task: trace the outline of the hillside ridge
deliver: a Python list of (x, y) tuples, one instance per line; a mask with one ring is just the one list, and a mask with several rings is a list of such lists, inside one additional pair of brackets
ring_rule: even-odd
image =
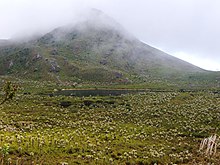
[(148, 45), (140, 41), (135, 37), (130, 34), (118, 23), (111, 18), (100, 11), (96, 10), (92, 10), (89, 18), (85, 19), (77, 24), (59, 27), (44, 35), (27, 42), (18, 42), (0, 41), (0, 75), (16, 75), (22, 78), (38, 80), (48, 80), (62, 82), (68, 81), (73, 82), (80, 82), (84, 81), (91, 82), (105, 82), (128, 83), (133, 83), (148, 82), (156, 80), (161, 81), (185, 81), (194, 76), (212, 73), (170, 55)]

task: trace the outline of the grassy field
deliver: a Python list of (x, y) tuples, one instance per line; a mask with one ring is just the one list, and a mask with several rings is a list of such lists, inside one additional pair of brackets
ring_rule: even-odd
[(35, 95), (25, 95), (21, 94), (17, 95), (15, 99), (0, 106), (0, 150), (1, 156), (0, 160), (2, 164), (46, 164), (50, 165), (57, 164), (132, 164), (202, 164), (212, 163), (218, 165), (220, 162), (220, 153), (218, 148), (216, 155), (206, 156), (203, 151), (199, 151), (199, 147), (201, 140), (215, 133), (220, 135), (220, 95), (209, 92), (149, 92), (145, 93), (119, 96), (115, 97), (111, 96), (101, 97), (66, 97), (62, 96), (54, 97)]

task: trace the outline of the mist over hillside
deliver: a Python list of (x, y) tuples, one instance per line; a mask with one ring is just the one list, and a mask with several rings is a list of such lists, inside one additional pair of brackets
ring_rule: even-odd
[(47, 80), (56, 81), (61, 83), (66, 81), (75, 82), (80, 82), (84, 81), (93, 82), (105, 82), (128, 83), (133, 83), (150, 82), (155, 80), (165, 82), (175, 82), (177, 83), (185, 81), (188, 83), (202, 76), (205, 81), (215, 81), (215, 76), (206, 76), (212, 74), (216, 75), (218, 73), (209, 72), (184, 61), (167, 54), (140, 41), (128, 32), (116, 21), (102, 12), (96, 9), (92, 9), (79, 20), (68, 25), (59, 27), (43, 35), (38, 34), (33, 36), (20, 38), (12, 42), (5, 40), (0, 40), (0, 75), (15, 75), (21, 78), (39, 80)]
[[(169, 31), (173, 30), (172, 34), (182, 32), (176, 39), (186, 41), (181, 35), (193, 35), (189, 38), (196, 40), (184, 43), (183, 47), (189, 45), (193, 47), (192, 43), (203, 38), (197, 38), (181, 25), (187, 22), (180, 16), (178, 5), (195, 6), (197, 10), (192, 13), (200, 14), (197, 9), (202, 2), (175, 1), (176, 5), (170, 6), (170, 1), (164, 1), (128, 0), (64, 0), (60, 1), (48, 0), (39, 0), (35, 1), (25, 0), (9, 0), (0, 2), (0, 38), (6, 38), (13, 31), (23, 28), (27, 30), (15, 35), (10, 39), (0, 39), (0, 154), (0, 165), (35, 165), (39, 164), (56, 165), (88, 164), (95, 165), (107, 164), (136, 165), (150, 165), (175, 164), (188, 165), (201, 164), (215, 165), (219, 164), (220, 156), (219, 148), (220, 142), (220, 72), (208, 71), (171, 55), (159, 49), (150, 44), (152, 39), (159, 39), (157, 43), (164, 42), (163, 37), (167, 38), (164, 45), (173, 43)], [(143, 33), (144, 39), (125, 25), (122, 20), (96, 9), (91, 9), (72, 19), (76, 8), (82, 11), (82, 5), (96, 2), (104, 6), (117, 13), (132, 22), (134, 27), (140, 27), (139, 34)], [(178, 46), (174, 44), (173, 49), (192, 60), (190, 54), (185, 51), (190, 49), (179, 50)], [(199, 18), (194, 20), (190, 18), (197, 26), (190, 25), (189, 28), (199, 27), (204, 20)], [(211, 44), (201, 44), (208, 47), (217, 40), (209, 40)], [(209, 11), (205, 4), (203, 14), (208, 18), (205, 11)], [(190, 10), (183, 10), (183, 15), (189, 15)], [(171, 17), (179, 20), (169, 21)], [(216, 59), (216, 53), (210, 56)], [(210, 53), (214, 47), (209, 47)], [(202, 31), (197, 29), (200, 36)], [(129, 6), (131, 10), (124, 10)], [(176, 15), (168, 18), (167, 15)], [(155, 25), (164, 25), (157, 28)], [(211, 38), (205, 37), (205, 41)], [(13, 13), (21, 16), (17, 17)], [(141, 19), (137, 21), (133, 18)], [(201, 53), (198, 59), (202, 57)]]

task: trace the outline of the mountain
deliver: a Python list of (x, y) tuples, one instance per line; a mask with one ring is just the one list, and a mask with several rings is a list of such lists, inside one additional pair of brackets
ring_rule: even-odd
[(20, 42), (0, 41), (0, 75), (13, 75), (21, 78), (39, 80), (50, 80), (60, 82), (80, 82), (84, 81), (91, 82), (107, 82), (130, 83), (156, 81), (161, 81), (176, 82), (187, 81), (191, 79), (195, 80), (195, 77), (201, 77), (205, 78), (209, 74), (215, 81), (217, 73), (209, 72), (184, 61), (167, 54), (140, 41), (129, 33), (118, 23), (111, 18), (107, 16), (99, 10), (93, 9), (89, 13), (84, 19), (75, 24), (57, 28), (50, 32), (44, 35), (25, 42)]

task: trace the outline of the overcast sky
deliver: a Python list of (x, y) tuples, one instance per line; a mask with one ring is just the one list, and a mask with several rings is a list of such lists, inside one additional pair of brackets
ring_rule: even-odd
[(170, 54), (201, 67), (205, 69), (214, 70), (220, 70), (220, 12), (219, 8), (220, 4), (220, 0), (0, 0), (0, 38), (11, 38), (22, 35), (28, 35), (34, 32), (40, 31), (45, 32), (62, 25), (68, 24), (77, 20), (79, 13), (84, 11), (89, 8), (96, 8), (101, 10), (124, 26), (125, 29), (144, 42), (150, 45), (160, 49)]

